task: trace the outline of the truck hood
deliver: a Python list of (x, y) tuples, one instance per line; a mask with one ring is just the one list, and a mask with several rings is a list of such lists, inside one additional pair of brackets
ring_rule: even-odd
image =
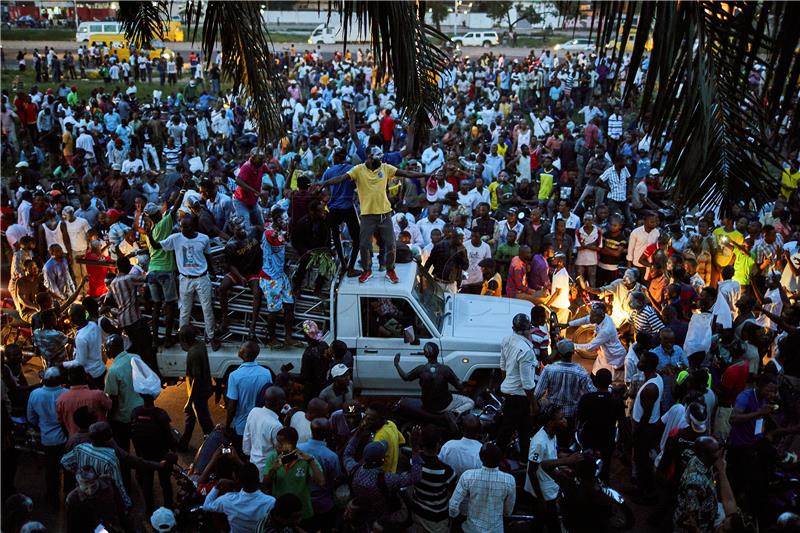
[(523, 313), (529, 316), (532, 306), (530, 302), (511, 298), (462, 294), (450, 295), (453, 300), (453, 336), (457, 338), (471, 338), (486, 341), (496, 340), (498, 342), (507, 335), (511, 333), (512, 318), (519, 313)]

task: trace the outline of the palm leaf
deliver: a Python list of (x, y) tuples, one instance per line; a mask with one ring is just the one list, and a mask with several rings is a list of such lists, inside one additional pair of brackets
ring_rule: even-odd
[(126, 38), (138, 47), (149, 43), (154, 39), (163, 39), (163, 23), (169, 20), (169, 2), (164, 0), (154, 2), (148, 1), (141, 1), (119, 2), (118, 20), (122, 22)]
[(415, 140), (421, 141), (431, 124), (431, 118), (440, 119), (443, 95), (438, 85), (439, 76), (445, 69), (448, 59), (446, 55), (431, 42), (432, 37), (447, 42), (448, 37), (425, 23), (423, 16), (418, 10), (415, 2), (409, 1), (383, 2), (331, 0), (329, 4), (329, 12), (337, 12), (342, 21), (345, 40), (353, 33), (369, 36), (374, 56), (377, 62), (377, 79), (381, 80), (387, 73), (394, 80), (397, 96), (397, 105), (402, 114), (411, 119)]
[[(794, 96), (800, 77), (800, 61), (796, 52), (800, 38), (800, 4), (789, 2), (764, 2), (748, 1), (723, 3), (708, 0), (696, 2), (659, 2), (637, 1), (600, 3), (591, 21), (600, 51), (610, 41), (626, 43), (634, 18), (638, 18), (637, 32), (630, 58), (624, 99), (631, 100), (634, 79), (643, 59), (648, 37), (652, 37), (653, 47), (641, 95), (640, 112), (645, 130), (659, 143), (671, 140), (672, 148), (667, 159), (667, 183), (673, 186), (676, 200), (680, 205), (709, 207), (719, 205), (725, 210), (733, 204), (763, 203), (776, 197), (779, 185), (776, 175), (780, 157), (770, 142), (769, 128), (784, 117)], [(761, 94), (752, 94), (748, 76), (756, 61), (766, 66), (767, 79)], [(622, 50), (614, 52), (618, 63)]]

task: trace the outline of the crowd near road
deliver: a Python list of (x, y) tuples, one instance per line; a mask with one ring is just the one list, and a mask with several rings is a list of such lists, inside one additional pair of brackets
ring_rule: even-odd
[[(127, 60), (93, 42), (65, 51), (47, 46), (5, 53), (2, 92), (2, 220), (3, 240), (2, 477), (3, 531), (49, 531), (414, 532), (781, 531), (798, 531), (800, 422), (800, 163), (790, 117), (769, 133), (785, 163), (775, 170), (781, 193), (766, 205), (721, 205), (699, 211), (675, 199), (664, 171), (668, 155), (683, 148), (643, 133), (636, 106), (640, 71), (628, 105), (621, 98), (628, 65), (588, 51), (481, 49), (476, 55), (454, 54), (438, 82), (445, 96), (442, 117), (426, 132), (415, 132), (395, 104), (395, 80), (377, 81), (371, 52), (336, 46), (333, 55), (293, 45), (276, 56), (287, 92), (279, 107), (285, 128), (280, 140), (262, 144), (247, 102), (221, 81), (221, 56), (207, 59), (188, 49), (158, 56), (134, 50)], [(476, 330), (491, 349), (492, 363), (475, 373), (459, 339), (474, 339)], [(185, 381), (164, 400), (170, 361)], [(353, 304), (347, 322), (338, 293), (346, 288)], [(33, 476), (42, 488), (34, 499), (22, 492)], [(498, 302), (515, 311), (499, 324), (497, 317)], [(750, 90), (764, 83), (755, 65)]]

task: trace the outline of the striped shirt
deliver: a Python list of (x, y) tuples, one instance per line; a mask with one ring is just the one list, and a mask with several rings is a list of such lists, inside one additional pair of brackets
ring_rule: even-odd
[(125, 327), (133, 325), (141, 319), (137, 298), (137, 281), (143, 281), (143, 277), (128, 273), (127, 275), (119, 275), (109, 284), (109, 289), (116, 303), (118, 314), (117, 316), (120, 327)]
[(127, 508), (131, 507), (132, 503), (126, 491), (121, 475), (120, 465), (115, 450), (109, 447), (97, 447), (89, 443), (80, 443), (62, 457), (61, 463), (64, 468), (72, 472), (76, 472), (86, 466), (91, 466), (99, 476), (108, 475), (113, 479)]
[(600, 182), (607, 183), (609, 187), (608, 199), (619, 202), (625, 202), (627, 198), (627, 187), (630, 180), (630, 173), (625, 166), (619, 173), (613, 165), (605, 170), (598, 178)]
[(176, 167), (180, 159), (181, 148), (179, 147), (170, 148), (165, 146), (162, 153), (165, 163), (165, 168), (168, 170), (174, 170)]
[(457, 484), (449, 504), (449, 513), (451, 517), (458, 516), (461, 503), (466, 500), (468, 508), (467, 518), (462, 527), (463, 533), (486, 533), (503, 531), (503, 517), (511, 515), (516, 500), (516, 488), (514, 479), (512, 475), (502, 472), (497, 468), (482, 467), (478, 469), (468, 470), (462, 475)]
[(651, 305), (646, 305), (640, 310), (631, 310), (631, 316), (635, 330), (637, 335), (643, 332), (653, 335), (658, 335), (661, 330), (665, 327), (662, 321)]
[(534, 392), (535, 398), (539, 400), (546, 395), (548, 404), (554, 404), (562, 409), (564, 416), (568, 418), (574, 416), (580, 397), (587, 392), (592, 392), (596, 390), (586, 370), (577, 363), (558, 361), (544, 367), (538, 381)]
[(420, 481), (414, 485), (412, 500), (412, 507), (414, 514), (426, 520), (437, 522), (448, 520), (448, 507), (449, 491), (456, 478), (453, 468), (444, 463), (434, 456), (423, 455), (422, 473)]

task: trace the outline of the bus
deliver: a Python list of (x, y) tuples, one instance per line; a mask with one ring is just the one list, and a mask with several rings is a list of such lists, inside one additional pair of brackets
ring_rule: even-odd
[[(80, 43), (89, 42), (89, 36), (92, 34), (119, 34), (124, 33), (123, 25), (119, 22), (109, 21), (111, 22), (82, 22), (78, 27), (76, 34), (76, 42)], [(172, 20), (163, 24), (162, 32), (164, 40), (170, 42), (182, 42), (184, 39), (184, 32), (180, 20)]]
[[(102, 34), (89, 34), (88, 41), (90, 45), (94, 43), (101, 47), (107, 47), (109, 55), (116, 55), (119, 61), (129, 61), (132, 52), (138, 52), (125, 38), (124, 34)], [(148, 52), (148, 56), (151, 60), (158, 58), (168, 58), (173, 56), (174, 52), (165, 47), (165, 42), (155, 39), (150, 42), (150, 46), (145, 48)]]

